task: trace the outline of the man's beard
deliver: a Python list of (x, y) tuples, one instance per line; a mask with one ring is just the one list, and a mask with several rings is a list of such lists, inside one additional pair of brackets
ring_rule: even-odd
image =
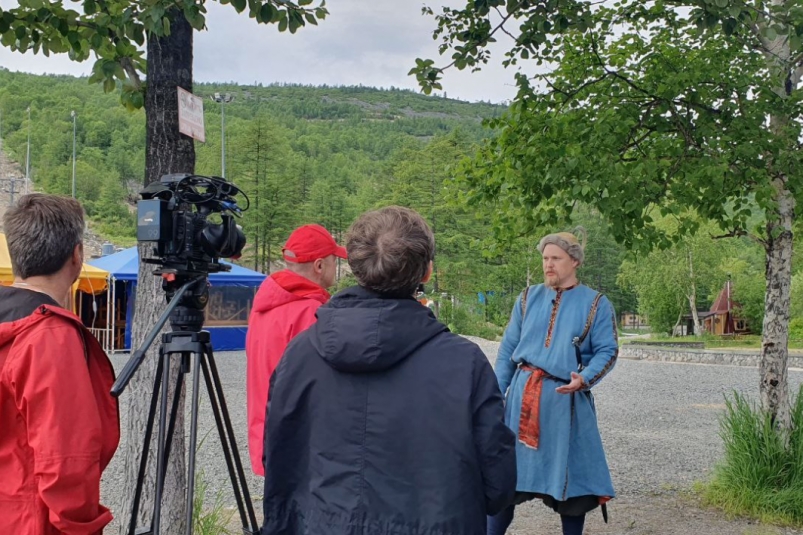
[(560, 279), (558, 275), (546, 275), (545, 273), (544, 279), (545, 285), (552, 288), (557, 288), (560, 284)]

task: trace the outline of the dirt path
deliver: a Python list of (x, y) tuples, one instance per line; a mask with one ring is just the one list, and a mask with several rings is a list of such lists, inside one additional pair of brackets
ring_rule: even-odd
[[(765, 535), (789, 535), (802, 533), (792, 529), (763, 525), (751, 520), (737, 519), (729, 519), (719, 511), (700, 508), (691, 498), (672, 492), (664, 494), (617, 498), (609, 506), (609, 523), (605, 524), (599, 511), (595, 511), (589, 514), (584, 533), (590, 535)], [(522, 506), (516, 517), (508, 535), (551, 535), (560, 533), (560, 521), (558, 516), (541, 504), (534, 503)]]

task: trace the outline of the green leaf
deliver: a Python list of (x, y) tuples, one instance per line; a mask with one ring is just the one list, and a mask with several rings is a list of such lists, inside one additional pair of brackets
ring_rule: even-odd
[(789, 35), (790, 49), (793, 51), (799, 51), (803, 42), (803, 40), (800, 35), (794, 34)]
[(281, 32), (285, 32), (283, 31), (287, 30), (288, 24), (288, 19), (286, 16), (279, 21), (278, 30)]
[(244, 11), (246, 7), (247, 3), (247, 0), (231, 0), (232, 5), (238, 13), (240, 13)]
[(733, 18), (728, 18), (723, 21), (723, 30), (725, 35), (729, 36), (735, 33), (736, 28), (738, 24), (737, 20)]
[(312, 4), (312, 1), (314, 0), (298, 0), (298, 5), (301, 6), (306, 6)]
[(275, 9), (272, 4), (268, 3), (264, 3), (261, 7), (259, 11), (258, 22), (264, 23), (268, 23), (272, 21), (273, 15)]
[(189, 8), (185, 9), (185, 16), (187, 20), (194, 29), (199, 31), (204, 29), (205, 23), (205, 17), (200, 11), (199, 6), (192, 4)]

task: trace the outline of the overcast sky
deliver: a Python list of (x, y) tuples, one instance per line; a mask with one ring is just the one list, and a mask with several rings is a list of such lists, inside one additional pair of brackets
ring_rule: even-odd
[[(274, 25), (259, 25), (244, 13), (238, 15), (231, 6), (208, 1), (207, 31), (196, 33), (194, 76), (200, 82), (235, 82), (243, 84), (282, 82), (310, 84), (389, 86), (417, 89), (415, 78), (407, 75), (417, 56), (436, 59), (438, 42), (431, 37), (435, 24), (434, 18), (421, 15), (422, 2), (418, 0), (332, 0), (326, 5), (331, 14), (316, 27), (306, 26), (293, 35), (288, 32), (280, 33)], [(495, 60), (478, 73), (449, 72), (444, 79), (444, 89), (449, 97), (472, 101), (480, 100), (498, 102), (510, 99), (515, 95), (512, 70), (501, 67), (503, 47), (498, 47)], [(15, 71), (85, 75), (90, 72), (91, 62), (73, 63), (64, 56), (50, 57), (17, 54), (0, 47), (0, 65)], [(444, 4), (461, 5), (460, 0), (433, 0), (427, 4), (434, 8)], [(0, 6), (9, 7), (17, 2), (10, 0), (0, 0)]]

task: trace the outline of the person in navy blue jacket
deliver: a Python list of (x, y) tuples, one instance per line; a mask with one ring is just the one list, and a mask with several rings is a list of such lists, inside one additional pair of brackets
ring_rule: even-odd
[(389, 207), (362, 215), (350, 228), (347, 238), (348, 262), (359, 285), (340, 292), (317, 311), (318, 322), (291, 342), (273, 376), (267, 410), (264, 455), (265, 474), (263, 535), (375, 535), (392, 534), (485, 535), (485, 516), (496, 514), (513, 502), (516, 485), (515, 436), (504, 423), (503, 399), (491, 366), (477, 345), (452, 333), (413, 297), (418, 285), (431, 276), (435, 237), (421, 216), (407, 208)]

